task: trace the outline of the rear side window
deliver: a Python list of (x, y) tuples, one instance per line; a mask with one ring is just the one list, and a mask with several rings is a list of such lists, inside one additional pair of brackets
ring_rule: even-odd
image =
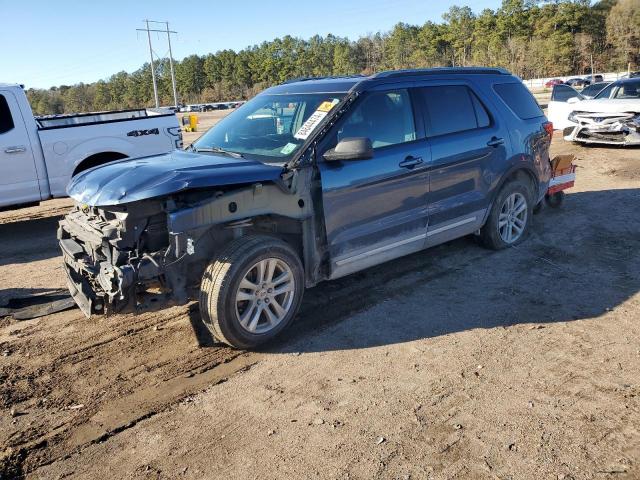
[(478, 98), (468, 87), (461, 85), (450, 85), (448, 86), (424, 87), (418, 89), (426, 111), (427, 135), (431, 137), (481, 128), (489, 126), (491, 122), (489, 114)]
[(520, 83), (507, 83), (505, 84), (495, 84), (494, 89), (502, 99), (518, 117), (525, 120), (539, 117), (544, 115), (534, 97), (524, 85)]
[(579, 98), (580, 94), (576, 90), (569, 86), (564, 84), (560, 84), (558, 85), (554, 85), (552, 90), (551, 101), (564, 102), (568, 101), (571, 98)]
[(6, 133), (14, 128), (14, 124), (9, 106), (6, 99), (3, 95), (0, 95), (0, 134)]

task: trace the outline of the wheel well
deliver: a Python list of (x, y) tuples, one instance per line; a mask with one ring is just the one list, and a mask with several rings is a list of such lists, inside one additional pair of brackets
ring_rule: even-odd
[(303, 259), (302, 228), (300, 221), (295, 219), (278, 215), (254, 217), (252, 228), (249, 229), (247, 233), (262, 234), (268, 234), (279, 238), (289, 244), (298, 254), (301, 260)]
[[(503, 183), (503, 185), (511, 181), (517, 180), (525, 182), (529, 184), (531, 189), (531, 193), (536, 197), (538, 193), (538, 183), (537, 179), (533, 173), (526, 169), (520, 168), (510, 173)], [(535, 197), (533, 200), (538, 200)]]
[(269, 235), (280, 239), (288, 243), (303, 259), (302, 230), (302, 226), (300, 221), (295, 219), (278, 215), (263, 215), (252, 217), (236, 223), (237, 226), (229, 225), (214, 225), (208, 231), (208, 237), (210, 240), (205, 248), (209, 249), (212, 256), (227, 243), (240, 236), (257, 235)]
[(72, 175), (72, 177), (83, 171), (87, 170), (96, 166), (100, 165), (116, 160), (127, 158), (127, 155), (123, 154), (119, 152), (102, 152), (90, 156), (81, 161), (75, 169)]

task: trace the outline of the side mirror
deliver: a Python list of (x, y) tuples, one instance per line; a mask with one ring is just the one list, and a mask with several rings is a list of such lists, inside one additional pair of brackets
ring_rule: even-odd
[(343, 138), (335, 147), (325, 152), (323, 158), (327, 161), (360, 160), (369, 159), (373, 157), (373, 149), (371, 139), (364, 137)]
[(578, 97), (572, 97), (567, 100), (568, 105), (569, 104), (573, 104), (578, 103), (581, 99)]

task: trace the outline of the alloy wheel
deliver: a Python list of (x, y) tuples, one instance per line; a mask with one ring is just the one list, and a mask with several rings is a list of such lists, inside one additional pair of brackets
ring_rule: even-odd
[(267, 258), (256, 262), (243, 276), (236, 293), (236, 314), (242, 328), (253, 334), (260, 334), (267, 333), (278, 325), (288, 314), (292, 306), (295, 294), (295, 280), (292, 270), (283, 260), (276, 258)]
[(518, 192), (514, 192), (506, 198), (501, 207), (498, 222), (498, 228), (501, 239), (507, 244), (513, 244), (523, 235), (527, 222), (528, 210), (527, 201), (523, 194)]

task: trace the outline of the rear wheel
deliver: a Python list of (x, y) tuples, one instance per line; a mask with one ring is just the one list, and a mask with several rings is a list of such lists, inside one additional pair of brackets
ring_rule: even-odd
[(296, 252), (286, 243), (276, 238), (265, 236), (246, 236), (231, 242), (208, 267), (203, 276), (200, 292), (200, 309), (202, 319), (215, 338), (236, 348), (252, 348), (273, 338), (291, 323), (300, 306), (304, 287), (303, 268)]
[(547, 205), (553, 208), (559, 208), (562, 204), (564, 200), (565, 194), (562, 190), (553, 194), (545, 196), (545, 201)]
[(528, 183), (517, 180), (505, 184), (496, 198), (487, 221), (481, 230), (480, 237), (483, 244), (487, 247), (497, 250), (516, 245), (523, 241), (528, 233), (533, 212), (530, 189)]

